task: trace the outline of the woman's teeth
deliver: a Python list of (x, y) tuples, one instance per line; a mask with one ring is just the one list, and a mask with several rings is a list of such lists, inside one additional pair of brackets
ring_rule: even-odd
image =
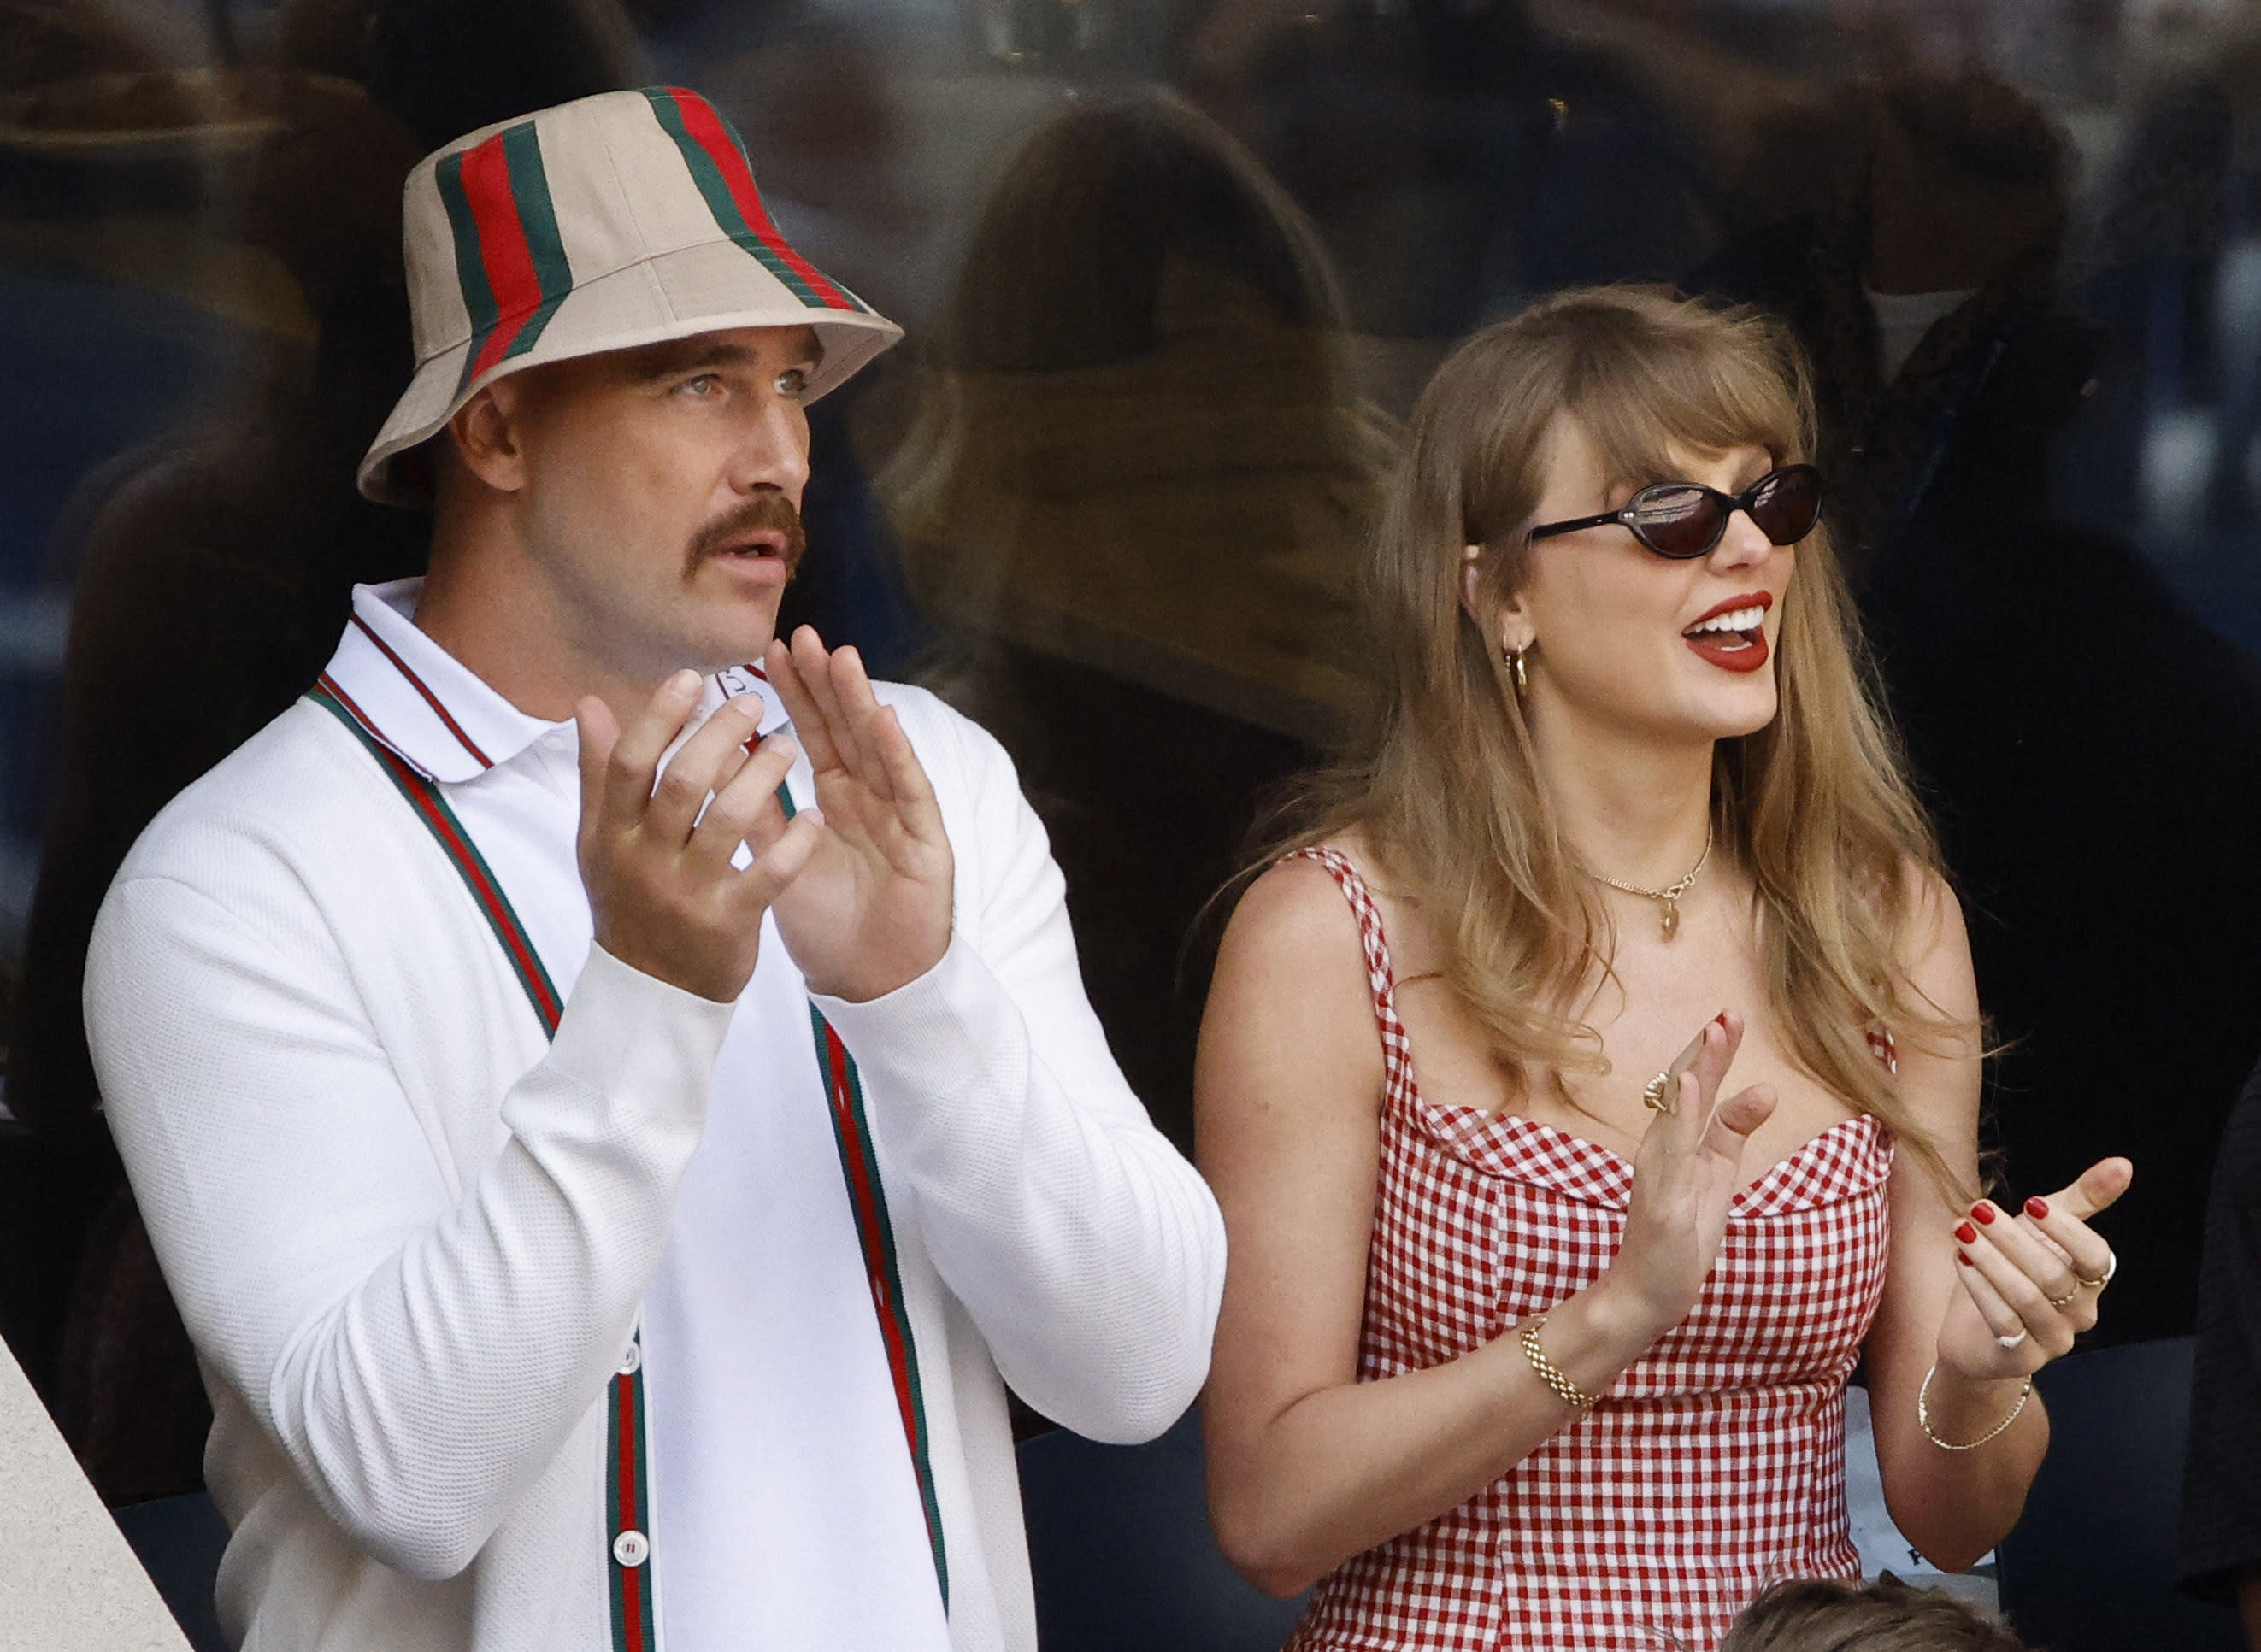
[(1692, 636), (1712, 633), (1739, 633), (1757, 631), (1762, 627), (1766, 611), (1763, 607), (1755, 605), (1716, 616), (1690, 627), (1683, 634)]

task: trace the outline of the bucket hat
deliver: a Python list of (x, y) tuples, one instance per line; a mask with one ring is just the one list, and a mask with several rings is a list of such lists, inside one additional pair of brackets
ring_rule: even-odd
[(357, 483), (366, 497), (396, 504), (413, 498), (394, 477), (394, 458), (436, 434), (480, 387), (532, 366), (729, 328), (810, 325), (824, 348), (806, 398), (827, 394), (901, 337), (901, 329), (797, 254), (772, 221), (756, 189), (745, 146), (728, 120), (698, 93), (662, 88), (598, 94), (479, 130), (428, 156), (412, 171), (404, 192), (405, 249), (417, 367), (412, 382), (362, 460)]

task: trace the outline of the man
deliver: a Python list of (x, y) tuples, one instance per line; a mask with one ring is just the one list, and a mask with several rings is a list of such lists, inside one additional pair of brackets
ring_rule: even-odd
[(200, 1354), (215, 1412), (207, 1477), (234, 1534), (219, 1577), (223, 1622), (245, 1648), (1032, 1648), (1035, 1634), (1003, 1384), (1073, 1429), (1121, 1441), (1160, 1433), (1199, 1389), (1222, 1279), (1223, 1230), (1209, 1193), (1124, 1087), (1081, 992), (1057, 869), (995, 743), (926, 695), (869, 683), (853, 651), (772, 638), (779, 593), (800, 557), (807, 404), (894, 340), (898, 331), (798, 257), (765, 217), (736, 134), (689, 92), (606, 93), (469, 136), (419, 165), (406, 196), (419, 371), (361, 471), (372, 497), (434, 497), (429, 578), (357, 590), (352, 621), (318, 686), (162, 813), (127, 858), (96, 926), (85, 994), (97, 1071), (154, 1243)]

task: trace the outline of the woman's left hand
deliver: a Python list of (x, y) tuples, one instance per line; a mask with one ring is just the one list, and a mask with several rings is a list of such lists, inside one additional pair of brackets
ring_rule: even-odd
[(2110, 1247), (2086, 1222), (2122, 1196), (2133, 1176), (2131, 1163), (2115, 1156), (2093, 1164), (2071, 1185), (2055, 1194), (2028, 1199), (2017, 1215), (1983, 1199), (1954, 1228), (1961, 1288), (1950, 1305), (1937, 1341), (1937, 1363), (1976, 1382), (2025, 1377), (2071, 1349), (2075, 1337), (2097, 1323), (2100, 1298), (2115, 1265)]

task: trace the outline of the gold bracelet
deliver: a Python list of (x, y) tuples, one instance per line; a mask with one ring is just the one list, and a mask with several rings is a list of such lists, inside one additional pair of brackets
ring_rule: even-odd
[(2019, 1417), (2034, 1391), (2034, 1384), (2030, 1377), (2025, 1380), (2017, 1401), (2006, 1417), (1985, 1433), (1970, 1441), (1959, 1443), (1943, 1440), (1933, 1430), (1928, 1411), (1928, 1390), (1938, 1369), (1935, 1363), (1927, 1374), (1919, 1392), (1919, 1421), (1923, 1432), (1934, 1446), (1948, 1451), (1967, 1451), (1986, 1443), (2007, 1429)]
[(1602, 1396), (1587, 1392), (1551, 1360), (1539, 1341), (1539, 1333), (1547, 1322), (1547, 1315), (1543, 1313), (1527, 1319), (1522, 1326), (1518, 1341), (1532, 1369), (1555, 1394), (1566, 1403), (1583, 1411), (1590, 1410), (1600, 1402)]

